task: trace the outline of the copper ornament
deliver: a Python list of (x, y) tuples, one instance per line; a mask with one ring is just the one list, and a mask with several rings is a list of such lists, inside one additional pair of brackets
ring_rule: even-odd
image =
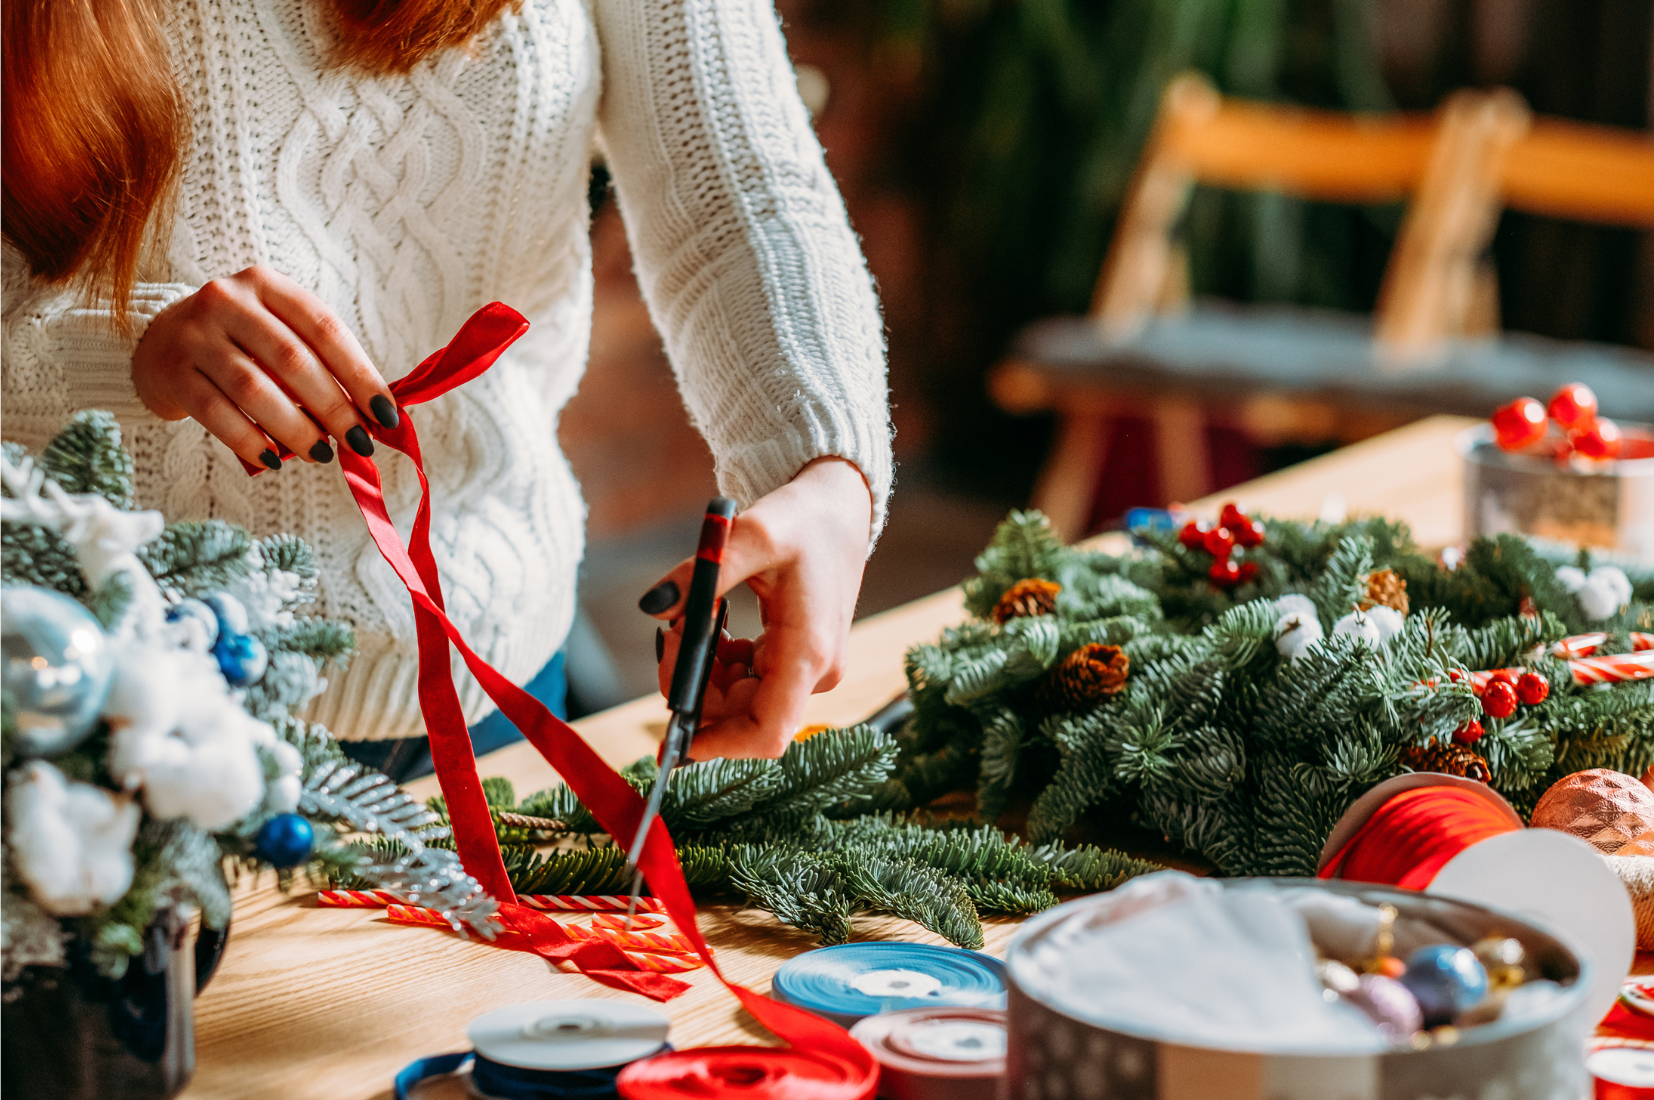
[(1532, 826), (1558, 830), (1584, 839), (1605, 855), (1654, 855), (1654, 794), (1636, 778), (1610, 769), (1600, 768), (1574, 773), (1557, 782), (1541, 797), (1531, 817)]

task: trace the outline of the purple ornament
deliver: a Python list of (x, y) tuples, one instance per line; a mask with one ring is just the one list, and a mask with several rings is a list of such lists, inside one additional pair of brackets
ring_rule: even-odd
[(1368, 974), (1360, 976), (1357, 989), (1344, 995), (1344, 1000), (1361, 1011), (1372, 1021), (1387, 1041), (1393, 1044), (1406, 1044), (1413, 1034), (1422, 1028), (1423, 1020), (1418, 1002), (1410, 990), (1399, 981), (1381, 975)]
[(1408, 957), (1405, 972), (1400, 980), (1416, 998), (1427, 1028), (1449, 1023), (1457, 1016), (1475, 1006), (1486, 996), (1489, 984), (1485, 968), (1469, 948), (1447, 944), (1439, 944), (1419, 948)]

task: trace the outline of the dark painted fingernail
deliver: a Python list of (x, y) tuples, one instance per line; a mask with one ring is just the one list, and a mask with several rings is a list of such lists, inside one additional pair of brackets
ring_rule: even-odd
[(377, 420), (385, 429), (394, 429), (399, 425), (400, 419), (399, 413), (394, 402), (384, 395), (375, 395), (369, 401), (370, 409)]
[(334, 453), (330, 445), (324, 440), (318, 440), (309, 450), (309, 456), (318, 463), (330, 463), (334, 457)]
[(282, 461), (275, 451), (266, 448), (259, 456), (261, 462), (272, 470), (279, 470), (282, 465)]
[(657, 627), (655, 642), (655, 651), (657, 662), (664, 659), (665, 637), (664, 629)]
[(344, 440), (357, 454), (363, 457), (370, 457), (374, 452), (373, 442), (361, 425), (357, 425), (348, 430)]
[(680, 593), (677, 584), (667, 579), (651, 589), (639, 600), (639, 607), (645, 613), (651, 615), (659, 614), (672, 606), (678, 601)]

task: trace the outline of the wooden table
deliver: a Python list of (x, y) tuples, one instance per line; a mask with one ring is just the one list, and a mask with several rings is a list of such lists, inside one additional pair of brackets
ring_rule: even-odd
[[(267, 879), (238, 886), (232, 936), (220, 971), (196, 1004), (198, 1067), (188, 1100), (243, 1098), (389, 1100), (394, 1072), (419, 1056), (466, 1049), (465, 1028), (471, 1019), (497, 1007), (529, 1000), (628, 996), (576, 975), (552, 972), (538, 957), (465, 941), (440, 931), (391, 925), (377, 911), (318, 909), (312, 893), (279, 894)], [(1215, 515), (1224, 500), (1274, 516), (1313, 518), (1329, 505), (1407, 520), (1422, 546), (1443, 546), (1459, 538), (1461, 473), (1451, 440), (1470, 420), (1437, 416), (1195, 503), (1196, 513)], [(903, 651), (964, 618), (961, 592), (954, 588), (864, 620), (853, 629), (848, 671), (838, 689), (813, 698), (806, 721), (842, 725), (861, 719), (903, 690)], [(768, 913), (715, 905), (702, 910), (701, 926), (731, 978), (763, 992), (781, 962), (814, 944), (814, 937), (779, 924)], [(771, 1041), (705, 970), (684, 975), (694, 989), (664, 1006), (677, 1047)], [(655, 750), (665, 725), (662, 701), (651, 696), (580, 721), (574, 725), (609, 763), (619, 766)], [(521, 743), (481, 758), (481, 775), (508, 775), (522, 796), (558, 781), (533, 748)], [(857, 936), (941, 942), (939, 938), (903, 920), (865, 917), (857, 920)], [(1013, 918), (985, 921), (988, 952), (1000, 953), (1016, 927)], [(422, 1089), (421, 1099), (464, 1095), (454, 1085)], [(437, 793), (434, 779), (409, 785), (420, 796)]]

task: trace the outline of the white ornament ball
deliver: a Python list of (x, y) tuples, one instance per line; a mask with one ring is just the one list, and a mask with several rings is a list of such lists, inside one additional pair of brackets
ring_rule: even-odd
[(167, 615), (171, 637), (180, 647), (202, 653), (209, 651), (217, 640), (219, 633), (218, 617), (210, 607), (201, 600), (186, 598), (168, 610)]
[(1318, 609), (1312, 600), (1306, 595), (1298, 593), (1293, 593), (1282, 596), (1275, 601), (1275, 609), (1278, 615), (1284, 617), (1290, 615), (1298, 615), (1310, 620), (1316, 620), (1319, 629)]

